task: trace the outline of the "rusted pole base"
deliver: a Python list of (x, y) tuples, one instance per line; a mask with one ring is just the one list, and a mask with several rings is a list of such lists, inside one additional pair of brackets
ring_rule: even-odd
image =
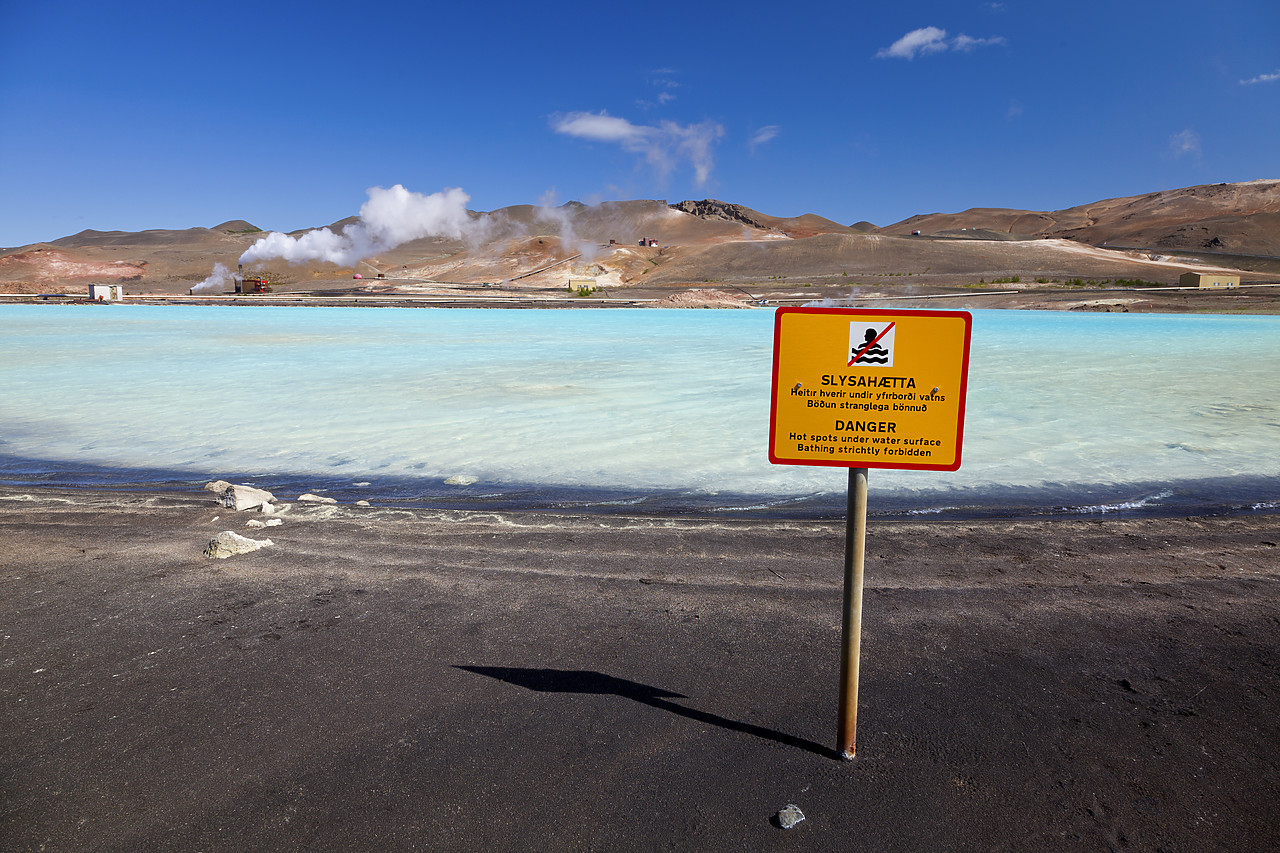
[(852, 760), (856, 753), (857, 698), (858, 692), (866, 521), (868, 468), (850, 468), (849, 473), (848, 504), (845, 545), (844, 581), (837, 750), (844, 759)]

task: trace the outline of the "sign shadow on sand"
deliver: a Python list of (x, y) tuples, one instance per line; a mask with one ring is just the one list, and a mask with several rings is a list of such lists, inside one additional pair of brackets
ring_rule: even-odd
[(808, 740), (771, 729), (734, 720), (678, 704), (668, 700), (689, 698), (679, 693), (589, 670), (562, 670), (558, 669), (456, 665), (455, 668), (486, 676), (536, 692), (614, 695), (706, 724), (750, 735), (829, 758), (838, 757), (835, 751)]

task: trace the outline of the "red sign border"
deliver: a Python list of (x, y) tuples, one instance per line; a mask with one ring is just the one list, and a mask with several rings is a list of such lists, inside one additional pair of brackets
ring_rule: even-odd
[[(961, 465), (972, 327), (972, 314), (967, 311), (942, 311), (911, 309), (905, 310), (879, 309), (780, 307), (775, 311), (768, 453), (770, 463), (776, 464), (804, 465), (824, 467), (951, 471), (957, 470)], [(860, 461), (856, 464), (850, 464), (846, 461), (809, 459), (790, 459), (777, 456), (775, 448), (779, 375), (780, 333), (783, 315), (792, 313), (844, 315), (849, 316), (908, 317), (915, 316), (963, 318), (965, 330), (960, 379), (955, 459), (953, 464), (944, 465), (923, 463), (883, 463)]]

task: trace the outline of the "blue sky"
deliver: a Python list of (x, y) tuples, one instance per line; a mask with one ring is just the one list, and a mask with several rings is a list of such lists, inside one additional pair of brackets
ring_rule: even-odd
[(721, 198), (776, 215), (816, 213), (846, 224), (865, 219), (883, 225), (916, 214), (980, 206), (1057, 209), (1107, 198), (1204, 183), (1280, 177), (1280, 4), (1272, 0), (1109, 2), (720, 3), (548, 4), (329, 3), (182, 4), (0, 0), (0, 246), (15, 246), (92, 229), (182, 228), (244, 218), (265, 229), (290, 230), (326, 224), (357, 212), (369, 187), (399, 184), (423, 194), (461, 186), (477, 211), (530, 202), (635, 198)]

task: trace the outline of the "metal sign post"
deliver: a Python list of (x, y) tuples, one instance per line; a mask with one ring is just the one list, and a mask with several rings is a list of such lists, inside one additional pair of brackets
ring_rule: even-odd
[(769, 454), (772, 463), (847, 467), (849, 471), (838, 717), (837, 749), (846, 760), (855, 757), (868, 479), (869, 467), (953, 472), (960, 467), (971, 321), (969, 312), (935, 311), (890, 311), (866, 309), (782, 308), (775, 313), (774, 348)]

